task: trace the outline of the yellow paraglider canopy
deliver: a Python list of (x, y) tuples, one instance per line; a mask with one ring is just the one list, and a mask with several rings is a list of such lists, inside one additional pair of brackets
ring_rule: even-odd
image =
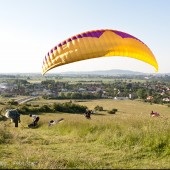
[(155, 71), (158, 71), (158, 64), (152, 52), (147, 45), (135, 37), (129, 34), (119, 31), (113, 30), (109, 30), (105, 29), (107, 30), (98, 30), (90, 31), (79, 34), (76, 35), (62, 42), (57, 45), (49, 52), (48, 52), (43, 61), (42, 72), (43, 75), (48, 71), (56, 67), (74, 62), (93, 58), (113, 56), (122, 56), (134, 58), (142, 61), (147, 63), (151, 65), (155, 68)]

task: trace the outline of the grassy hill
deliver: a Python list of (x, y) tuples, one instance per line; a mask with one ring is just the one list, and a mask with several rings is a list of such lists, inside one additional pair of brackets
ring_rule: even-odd
[[(88, 106), (87, 107), (93, 110), (96, 105), (102, 106), (105, 111), (98, 112), (92, 116), (91, 120), (85, 119), (83, 115), (79, 114), (57, 113), (45, 113), (40, 115), (39, 127), (35, 129), (28, 129), (27, 126), (31, 121), (30, 117), (27, 115), (21, 115), (21, 123), (18, 128), (14, 128), (14, 124), (9, 124), (9, 121), (4, 122), (0, 121), (0, 168), (17, 168), (48, 169), (78, 169), (83, 168), (88, 169), (111, 168), (150, 169), (170, 168), (170, 108), (163, 105), (152, 105), (138, 101), (134, 101), (94, 100), (89, 101), (73, 102)], [(64, 121), (52, 127), (48, 127), (48, 121), (64, 118)], [(150, 113), (152, 110), (160, 113), (161, 117), (150, 117)], [(113, 108), (117, 108), (119, 111), (115, 114), (108, 114), (107, 111)], [(57, 101), (46, 101), (44, 99), (41, 103), (51, 103)], [(32, 103), (36, 101), (29, 101)]]

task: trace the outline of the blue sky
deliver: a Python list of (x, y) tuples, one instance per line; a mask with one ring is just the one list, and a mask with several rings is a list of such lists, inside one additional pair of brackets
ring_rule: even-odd
[[(159, 64), (159, 73), (166, 73), (170, 72), (170, 56), (169, 52), (170, 44), (170, 0), (0, 0), (0, 73), (33, 72), (41, 73), (42, 62), (48, 51), (60, 42), (76, 34), (86, 31), (98, 29), (110, 29), (122, 31), (133, 35), (147, 44), (154, 54)], [(109, 57), (107, 58), (101, 58), (90, 60), (82, 61), (62, 66), (49, 71), (49, 73), (58, 73), (68, 71), (84, 71), (101, 70), (120, 69), (138, 71), (149, 73), (154, 73), (154, 68), (146, 63), (134, 59), (121, 57)]]

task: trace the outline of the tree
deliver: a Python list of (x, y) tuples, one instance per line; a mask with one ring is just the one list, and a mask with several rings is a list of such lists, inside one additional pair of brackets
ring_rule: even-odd
[(137, 94), (138, 98), (142, 99), (146, 99), (147, 96), (146, 91), (145, 89), (141, 88), (137, 90)]
[(82, 94), (80, 93), (75, 92), (77, 93), (72, 93), (71, 96), (72, 99), (81, 99), (82, 98)]
[(65, 94), (62, 92), (61, 92), (60, 96), (63, 100), (65, 98)]

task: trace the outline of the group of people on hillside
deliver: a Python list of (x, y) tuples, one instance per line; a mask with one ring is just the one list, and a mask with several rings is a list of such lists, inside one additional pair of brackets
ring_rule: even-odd
[[(12, 119), (11, 120), (11, 122), (15, 124), (15, 127), (18, 127), (18, 123), (21, 123), (20, 117), (20, 113), (15, 109), (8, 109), (8, 111), (7, 109), (4, 117)], [(39, 116), (30, 114), (29, 116), (33, 119), (33, 122), (27, 126), (30, 128), (35, 127), (38, 125), (39, 118), (40, 120)]]
[[(18, 127), (18, 123), (20, 123), (21, 122), (20, 117), (20, 113), (15, 109), (10, 109), (6, 110), (6, 112), (4, 118), (9, 118), (11, 119), (11, 123), (12, 121), (15, 125), (15, 127)], [(30, 114), (29, 117), (31, 117), (33, 119), (32, 123), (27, 126), (30, 128), (32, 128), (37, 126), (40, 119), (40, 117), (36, 115)], [(94, 112), (91, 110), (86, 109), (85, 113), (84, 114), (85, 118), (87, 119), (91, 119), (91, 114)], [(62, 117), (61, 119), (55, 120), (51, 120), (48, 124), (48, 126), (51, 126), (56, 124), (64, 120)], [(151, 111), (150, 115), (153, 117), (157, 117), (161, 115), (160, 114), (156, 112)]]
[[(20, 113), (16, 110), (18, 109), (8, 109), (8, 111), (7, 109), (4, 117), (6, 118), (10, 118), (11, 119), (11, 123), (12, 121), (15, 125), (15, 127), (18, 127), (18, 124), (21, 123), (20, 117)], [(30, 128), (37, 127), (38, 123), (40, 119), (40, 117), (36, 115), (30, 114), (29, 117), (31, 117), (33, 119), (32, 123), (31, 123), (27, 126)], [(87, 119), (91, 119), (91, 114), (93, 113), (92, 110), (89, 110), (87, 108), (84, 114), (85, 118)], [(51, 126), (56, 124), (64, 120), (62, 117), (61, 119), (55, 120), (51, 120), (48, 124), (48, 126)]]

